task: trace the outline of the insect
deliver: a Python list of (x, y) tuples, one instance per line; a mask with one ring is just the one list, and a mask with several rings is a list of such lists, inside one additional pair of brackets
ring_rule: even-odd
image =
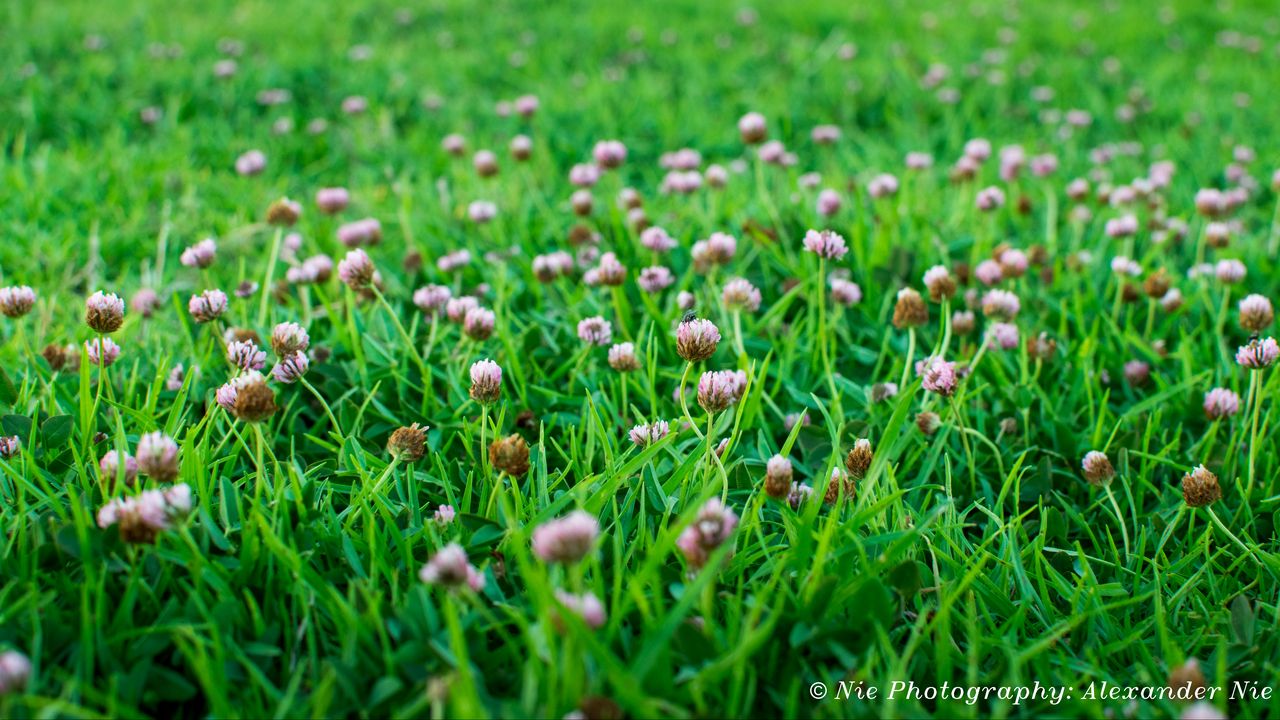
[(697, 319), (697, 314), (694, 309), (686, 310), (681, 320), (681, 324), (693, 321), (693, 320)]

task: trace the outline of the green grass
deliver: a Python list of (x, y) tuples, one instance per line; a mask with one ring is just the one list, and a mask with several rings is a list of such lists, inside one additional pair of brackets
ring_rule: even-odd
[[(1128, 700), (1086, 698), (1090, 683), (1163, 687), (1171, 670), (1195, 656), (1211, 686), (1280, 681), (1276, 369), (1249, 375), (1232, 357), (1250, 335), (1238, 326), (1235, 304), (1250, 292), (1280, 299), (1276, 260), (1280, 18), (1267, 3), (936, 3), (758, 3), (755, 25), (737, 23), (738, 5), (718, 2), (422, 4), (401, 18), (394, 3), (89, 3), (8, 3), (0, 13), (0, 285), (32, 285), (40, 299), (28, 317), (0, 319), (0, 430), (21, 437), (23, 451), (0, 462), (0, 647), (27, 654), (35, 667), (25, 692), (0, 696), (0, 715), (27, 717), (563, 716), (591, 697), (611, 699), (630, 717), (1088, 716), (1127, 712)], [(307, 387), (273, 384), (280, 411), (258, 426), (237, 422), (212, 400), (230, 374), (215, 326), (193, 323), (186, 298), (202, 289), (283, 279), (287, 258), (268, 269), (278, 237), (263, 221), (269, 203), (286, 194), (303, 203), (301, 255), (342, 256), (336, 226), (367, 215), (381, 220), (384, 240), (368, 250), (385, 281), (386, 306), (337, 282), (235, 299), (221, 324), (269, 334), (275, 322), (300, 321), (329, 357), (313, 359)], [(1045, 256), (1022, 278), (1001, 283), (1021, 298), (1020, 337), (1048, 334), (1058, 345), (1050, 359), (990, 349), (950, 402), (923, 390), (915, 373), (888, 402), (870, 395), (946, 342), (948, 360), (973, 363), (989, 320), (962, 338), (932, 302), (929, 322), (910, 334), (891, 325), (896, 293), (934, 265), (987, 259), (999, 242)], [(100, 476), (98, 458), (157, 429), (177, 439), (195, 511), (152, 544), (127, 544), (94, 521), (106, 500), (139, 493)], [(98, 289), (129, 297), (146, 286), (164, 300), (152, 319), (127, 312), (116, 365), (54, 373), (39, 349), (89, 340), (82, 301)], [(672, 392), (704, 370), (741, 369), (751, 378), (744, 398), (712, 420), (688, 397), (693, 426), (641, 450), (626, 435), (635, 423), (685, 416)], [(542, 285), (530, 270), (534, 255), (565, 249), (574, 224), (586, 224), (629, 270), (617, 293), (566, 278)], [(1193, 198), (1200, 187), (1231, 187), (1224, 173), (1237, 143), (1254, 148), (1253, 191), (1227, 248), (1205, 248)], [(1002, 182), (994, 156), (972, 183), (948, 183), (949, 168), (971, 137), (1058, 155), (1057, 174)], [(477, 342), (415, 310), (411, 293), (430, 281), (481, 294), (497, 319), (493, 337)], [(580, 566), (546, 566), (530, 552), (532, 529), (579, 507), (600, 519), (601, 542)], [(1128, 210), (1089, 200), (1090, 219), (1073, 219), (1064, 186), (1076, 176), (1119, 187), (1165, 158), (1178, 166), (1170, 186)], [(675, 236), (673, 287), (650, 297), (634, 281), (653, 260), (613, 200), (624, 186), (640, 190), (649, 219)], [(742, 519), (727, 550), (692, 575), (675, 542), (708, 497), (723, 497)], [(1072, 688), (1064, 702), (944, 702), (886, 697), (894, 681), (970, 687), (1048, 685)], [(725, 189), (661, 195), (660, 154), (688, 145), (724, 167), (746, 160)], [(568, 171), (606, 137), (627, 143), (627, 163), (602, 177), (590, 218), (570, 213)], [(1120, 254), (1168, 273), (1187, 301), (1172, 314), (1144, 296), (1125, 304), (1109, 262)], [(488, 580), (482, 592), (450, 592), (418, 580), (421, 565), (447, 542), (458, 541)], [(725, 336), (713, 358), (687, 369), (674, 348), (682, 289)], [(597, 314), (637, 347), (642, 369), (622, 375), (576, 337), (577, 321)], [(876, 458), (852, 501), (819, 502), (830, 474), (859, 437), (871, 438)], [(799, 160), (793, 168), (762, 167), (738, 138), (736, 119), (754, 109)], [(795, 509), (764, 496), (765, 461), (784, 453), (816, 498)], [(532, 469), (516, 481), (490, 468), (485, 443), (514, 432), (529, 441)], [(468, 398), (469, 365), (487, 356), (503, 366), (503, 398), (486, 410)], [(737, 236), (737, 256), (706, 274), (693, 271), (689, 248), (716, 230)], [(1205, 509), (1185, 506), (1178, 482), (1202, 462), (1220, 478), (1224, 499)], [(599, 630), (560, 615), (553, 590), (592, 591), (608, 612)], [(430, 427), (426, 457), (394, 464), (384, 448), (392, 430), (418, 421)], [(826, 226), (848, 238), (850, 254), (821, 265), (801, 247), (805, 230)], [(729, 278), (747, 277), (764, 295), (759, 312), (734, 314), (719, 299)], [(878, 700), (813, 701), (809, 685), (844, 680), (881, 688)], [(1242, 259), (1249, 272), (1239, 285), (1186, 276), (1198, 260)], [(798, 178), (812, 171), (844, 197), (841, 213), (824, 220)], [(1088, 450), (1106, 451), (1118, 474), (1108, 491), (1084, 483), (1079, 462)], [(840, 271), (861, 286), (863, 301), (847, 309), (822, 301), (827, 273)], [(1204, 392), (1221, 385), (1240, 393), (1241, 413), (1211, 422), (1200, 409)], [(179, 265), (178, 253), (206, 236), (218, 238), (218, 262), (205, 272)], [(336, 219), (319, 214), (311, 198), (323, 186), (349, 187), (353, 205)], [(1276, 699), (1217, 697), (1233, 718), (1276, 713)], [(245, 43), (234, 78), (212, 78), (222, 37)], [(531, 92), (542, 102), (533, 120), (497, 116), (493, 105)], [(1156, 244), (1147, 223), (1171, 217), (1189, 224), (1184, 241)], [(1133, 211), (1144, 228), (1130, 240), (1108, 239), (1104, 222)], [(872, 201), (864, 188), (881, 171), (903, 181), (897, 197)], [(235, 157), (257, 147), (269, 158), (261, 176), (236, 176)], [(994, 184), (1010, 201), (990, 216), (974, 210), (974, 193)], [(933, 64), (946, 64), (955, 104), (921, 81)], [(478, 178), (469, 154), (484, 147), (499, 154), (500, 174)], [(495, 201), (499, 218), (481, 227), (466, 220), (471, 200)], [(1091, 125), (1064, 133), (1048, 111), (1087, 110)], [(474, 257), (457, 275), (439, 272), (434, 260), (463, 247)], [(534, 139), (533, 159), (515, 164), (505, 147), (521, 131)], [(1178, 702), (1137, 702), (1135, 718), (1177, 716)], [(808, 131), (831, 122), (844, 132), (836, 146), (815, 146)], [(1151, 363), (1150, 382), (1133, 387), (1122, 369), (1133, 358)], [(254, 98), (264, 88), (289, 88), (292, 102), (265, 109)], [(468, 137), (468, 156), (451, 159), (439, 143), (451, 131)], [(921, 174), (903, 169), (908, 151), (932, 152), (937, 164)], [(343, 116), (343, 97), (368, 97), (365, 115)], [(941, 415), (932, 438), (914, 425), (923, 410)], [(452, 526), (431, 521), (440, 503), (458, 509)], [(1138, 145), (1096, 165), (1091, 150)], [(181, 390), (165, 389), (177, 363), (188, 370)], [(182, 47), (177, 57), (153, 58), (152, 43)], [(811, 422), (788, 432), (783, 418), (801, 411)]]

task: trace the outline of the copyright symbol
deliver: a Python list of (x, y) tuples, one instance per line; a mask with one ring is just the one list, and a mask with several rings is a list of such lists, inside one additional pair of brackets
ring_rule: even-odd
[(810, 686), (809, 690), (812, 698), (816, 700), (822, 700), (827, 694), (827, 688), (823, 682), (815, 682)]

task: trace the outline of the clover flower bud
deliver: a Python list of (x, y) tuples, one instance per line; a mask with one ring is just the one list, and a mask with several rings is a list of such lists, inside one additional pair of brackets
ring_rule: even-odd
[(473, 364), (470, 369), (471, 386), (469, 395), (478, 402), (486, 405), (497, 401), (500, 395), (501, 387), (502, 371), (498, 364), (488, 359), (483, 359)]
[(123, 301), (119, 296), (98, 291), (86, 300), (86, 312), (85, 321), (90, 328), (99, 333), (108, 334), (117, 331), (123, 324), (125, 307)]
[(36, 293), (30, 286), (0, 287), (0, 311), (6, 316), (12, 318), (21, 317), (29, 313), (36, 301)]
[(1207, 506), (1223, 498), (1218, 478), (1203, 465), (1199, 465), (1183, 476), (1181, 487), (1185, 503), (1189, 506), (1195, 508)]
[(790, 460), (780, 455), (775, 455), (766, 463), (766, 473), (764, 483), (764, 491), (769, 497), (779, 500), (787, 498), (792, 486), (793, 469)]
[(208, 289), (197, 295), (191, 296), (188, 303), (188, 309), (194, 320), (198, 323), (206, 323), (218, 319), (226, 312), (229, 302), (225, 293), (217, 289)]
[(138, 472), (158, 482), (169, 482), (177, 478), (179, 471), (179, 447), (173, 439), (161, 432), (156, 431), (142, 435), (137, 442), (135, 459)]
[(912, 288), (903, 288), (898, 292), (892, 320), (893, 325), (899, 329), (923, 325), (928, 322), (928, 310), (923, 299), (919, 293)]
[(427, 428), (423, 427), (418, 423), (414, 423), (409, 426), (403, 426), (395, 430), (390, 436), (387, 443), (387, 451), (395, 459), (412, 463), (422, 458), (425, 452), (426, 432)]
[(1101, 486), (1109, 484), (1116, 473), (1109, 459), (1105, 453), (1098, 451), (1089, 451), (1082, 460), (1082, 468), (1085, 478), (1090, 485)]
[(600, 525), (595, 517), (581, 510), (576, 510), (566, 516), (548, 521), (537, 527), (532, 533), (532, 549), (535, 555), (547, 563), (573, 564), (585, 558), (593, 549), (600, 532)]

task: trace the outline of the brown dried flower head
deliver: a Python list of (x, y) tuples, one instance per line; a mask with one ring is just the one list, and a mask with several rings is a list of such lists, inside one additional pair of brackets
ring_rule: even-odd
[(235, 399), (232, 408), (232, 413), (237, 419), (247, 422), (258, 422), (264, 420), (274, 414), (277, 409), (274, 392), (260, 373), (253, 372), (237, 378)]
[(853, 478), (862, 479), (873, 462), (873, 449), (868, 439), (863, 438), (857, 440), (847, 455), (844, 462), (845, 467)]
[(833, 468), (831, 478), (824, 496), (824, 502), (831, 504), (836, 502), (842, 495), (852, 501), (856, 498), (857, 481), (848, 474), (843, 468)]
[(123, 325), (124, 317), (124, 303), (118, 296), (99, 291), (87, 299), (85, 320), (87, 325), (96, 332), (106, 334), (113, 333)]
[(120, 537), (123, 542), (134, 544), (154, 544), (159, 532), (158, 528), (144, 521), (141, 515), (137, 513), (124, 513), (119, 518), (118, 525)]
[(1086, 453), (1081, 464), (1084, 477), (1089, 484), (1098, 487), (1108, 484), (1116, 475), (1114, 467), (1105, 453), (1096, 450)]
[(415, 462), (424, 456), (426, 437), (425, 433), (427, 429), (414, 422), (409, 426), (400, 427), (391, 434), (387, 444), (387, 449), (393, 458), (407, 462)]
[(1193, 693), (1206, 687), (1206, 679), (1196, 658), (1188, 658), (1185, 662), (1171, 670), (1168, 679), (1168, 685), (1170, 689), (1189, 688)]
[(279, 198), (268, 207), (266, 219), (269, 224), (279, 226), (291, 226), (295, 224), (301, 215), (301, 207), (298, 203), (285, 198)]
[(1169, 290), (1171, 286), (1171, 280), (1166, 270), (1161, 268), (1148, 275), (1143, 284), (1143, 288), (1148, 297), (1157, 300), (1163, 298)]
[(495, 441), (489, 446), (489, 457), (491, 465), (497, 469), (514, 477), (522, 477), (528, 472), (530, 465), (529, 459), (530, 453), (529, 448), (523, 437), (517, 434), (513, 434)]
[(791, 491), (793, 474), (793, 469), (790, 461), (780, 455), (775, 455), (767, 462), (764, 483), (764, 491), (770, 497), (776, 500), (785, 500)]
[(1049, 360), (1055, 355), (1057, 348), (1057, 341), (1047, 335), (1049, 334), (1041, 332), (1039, 335), (1028, 338), (1026, 343), (1028, 356), (1034, 360)]
[(939, 416), (935, 413), (926, 411), (918, 414), (916, 418), (916, 424), (919, 430), (927, 436), (931, 436), (935, 434), (940, 426), (941, 422)]
[(1207, 506), (1221, 499), (1222, 493), (1217, 476), (1207, 469), (1204, 465), (1200, 465), (1184, 475), (1181, 484), (1184, 500), (1188, 506), (1195, 508)]
[(894, 326), (899, 329), (924, 325), (928, 320), (928, 310), (925, 302), (919, 292), (911, 288), (904, 288), (898, 293), (892, 321)]
[(68, 365), (68, 358), (64, 347), (56, 344), (51, 344), (45, 346), (41, 354), (52, 370), (59, 371)]

